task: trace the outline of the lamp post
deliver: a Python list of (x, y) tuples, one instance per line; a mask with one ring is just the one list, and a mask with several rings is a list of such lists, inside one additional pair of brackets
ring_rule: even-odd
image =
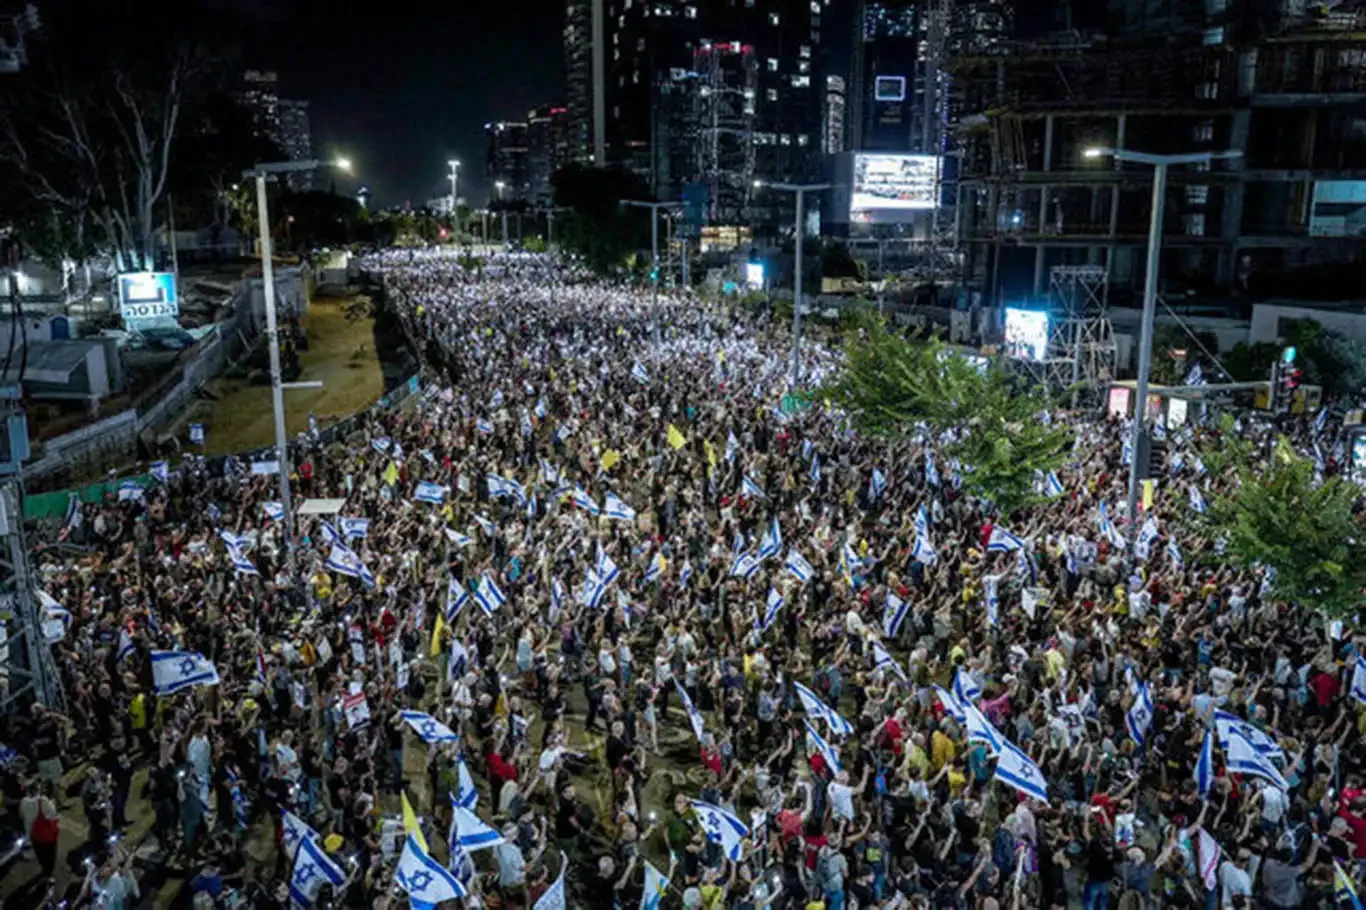
[(651, 209), (652, 261), (652, 273), (654, 321), (653, 332), (656, 344), (662, 342), (662, 320), (659, 312), (658, 301), (659, 276), (658, 225), (658, 212), (662, 209), (681, 207), (681, 203), (631, 200), (623, 200), (622, 204), (633, 207), (646, 208)]
[(804, 218), (804, 197), (807, 192), (819, 192), (831, 188), (832, 184), (826, 183), (818, 184), (767, 183), (756, 180), (754, 184), (755, 189), (768, 188), (795, 193), (795, 266), (793, 308), (793, 324), (792, 328), (793, 342), (791, 362), (790, 388), (795, 390), (799, 385), (802, 293)]
[(451, 210), (452, 223), (458, 239), (460, 228), (457, 212), (458, 204), (458, 185), (460, 162), (456, 159), (448, 159), (449, 177), (451, 185)]
[(1128, 535), (1131, 553), (1138, 532), (1137, 509), (1140, 480), (1140, 444), (1145, 432), (1147, 413), (1146, 403), (1150, 371), (1165, 200), (1168, 170), (1171, 165), (1208, 163), (1216, 159), (1240, 158), (1243, 152), (1236, 150), (1165, 155), (1102, 147), (1084, 149), (1083, 157), (1091, 159), (1111, 156), (1117, 160), (1150, 165), (1154, 168), (1150, 226), (1146, 265), (1134, 415), (1130, 438), (1131, 456), (1127, 500)]
[(291, 582), (298, 584), (296, 548), (289, 479), (290, 469), (288, 455), (283, 396), (284, 388), (320, 387), (320, 383), (282, 383), (273, 277), (272, 247), (270, 237), (266, 182), (268, 176), (313, 170), (327, 165), (350, 173), (350, 160), (340, 158), (331, 163), (309, 160), (259, 164), (243, 172), (243, 177), (255, 179), (258, 210), (258, 220), (267, 342), (271, 382), (279, 490), (285, 525), (287, 564)]
[(502, 240), (505, 251), (508, 243), (508, 233), (507, 212), (506, 207), (502, 205), (504, 197), (504, 192), (506, 185), (504, 181), (498, 180), (495, 185), (501, 210)]

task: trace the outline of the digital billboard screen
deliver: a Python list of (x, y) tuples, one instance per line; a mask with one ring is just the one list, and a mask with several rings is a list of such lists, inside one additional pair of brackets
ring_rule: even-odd
[(175, 274), (169, 273), (140, 272), (117, 275), (117, 284), (121, 313), (125, 326), (131, 323), (146, 322), (158, 319), (177, 319), (179, 313)]
[(937, 190), (940, 159), (931, 155), (855, 153), (853, 165), (853, 187), (850, 209), (851, 213), (927, 211), (937, 207)]
[(1339, 238), (1366, 237), (1366, 181), (1354, 180), (1315, 181), (1308, 228), (1309, 236)]
[(1036, 362), (1045, 359), (1048, 342), (1048, 329), (1049, 321), (1047, 312), (1006, 307), (1005, 312), (1005, 342), (1007, 351), (1011, 356)]
[(902, 76), (877, 76), (875, 80), (875, 100), (879, 102), (902, 102), (906, 96), (906, 78)]

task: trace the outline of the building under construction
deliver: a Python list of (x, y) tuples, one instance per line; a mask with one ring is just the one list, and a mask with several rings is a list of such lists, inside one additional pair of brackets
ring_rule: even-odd
[(951, 121), (958, 126), (950, 154), (962, 156), (955, 214), (964, 285), (983, 304), (1023, 302), (1047, 296), (1054, 266), (1093, 266), (1105, 269), (1107, 303), (1124, 304), (1141, 294), (1152, 199), (1152, 168), (1084, 154), (1087, 149), (1111, 147), (1163, 154), (1234, 150), (1242, 157), (1171, 169), (1165, 200), (1161, 265), (1162, 291), (1218, 298), (1312, 295), (1335, 299), (1366, 293), (1360, 267), (1366, 233), (1366, 3), (1309, 4), (1294, 0), (1111, 0), (1108, 28), (1096, 32), (1070, 31), (1045, 40), (999, 44), (989, 53), (951, 57)]

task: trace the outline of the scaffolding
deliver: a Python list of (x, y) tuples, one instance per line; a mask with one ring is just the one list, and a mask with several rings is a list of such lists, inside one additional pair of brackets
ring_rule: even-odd
[(696, 158), (702, 179), (709, 188), (708, 223), (715, 225), (738, 225), (746, 222), (755, 176), (755, 154), (754, 137), (758, 83), (758, 64), (752, 46), (738, 43), (715, 43), (704, 40), (694, 55), (694, 69), (699, 77), (696, 94), (695, 120), (698, 125)]
[(35, 593), (35, 581), (28, 562), (28, 553), (23, 532), (22, 491), (18, 481), (8, 481), (0, 489), (0, 535), (5, 539), (0, 551), (0, 709), (7, 712), (26, 703), (37, 701), (47, 707), (61, 710), (63, 700), (59, 677), (48, 646), (42, 634), (42, 615)]
[(1116, 375), (1116, 344), (1106, 302), (1107, 269), (1096, 266), (1054, 266), (1050, 272), (1050, 312), (1048, 345), (1043, 363), (1044, 379), (1053, 391), (1069, 390), (1074, 409), (1083, 402), (1100, 405), (1105, 391)]

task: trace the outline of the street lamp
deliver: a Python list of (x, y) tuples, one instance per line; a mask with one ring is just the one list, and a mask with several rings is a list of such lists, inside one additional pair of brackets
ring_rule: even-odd
[(500, 180), (495, 182), (495, 187), (497, 192), (501, 210), (502, 240), (506, 251), (508, 240), (508, 233), (507, 212), (506, 208), (502, 204), (504, 197), (504, 192), (506, 185), (505, 181)]
[(658, 228), (658, 212), (662, 209), (681, 207), (682, 203), (676, 202), (664, 202), (629, 200), (623, 200), (622, 204), (633, 207), (646, 208), (651, 209), (652, 259), (654, 326), (654, 336), (656, 344), (662, 342), (662, 335), (661, 318), (658, 305), (659, 271)]
[(350, 174), (351, 162), (343, 157), (330, 162), (323, 162), (314, 159), (260, 164), (243, 172), (243, 178), (255, 180), (256, 188), (267, 342), (271, 380), (279, 489), (285, 524), (287, 562), (291, 583), (298, 584), (295, 534), (290, 492), (288, 455), (283, 398), (283, 389), (318, 387), (316, 383), (282, 383), (273, 275), (272, 249), (270, 240), (266, 182), (269, 175), (310, 171), (329, 165)]
[(459, 233), (459, 225), (456, 218), (458, 199), (458, 185), (460, 162), (456, 159), (448, 159), (449, 177), (451, 184), (451, 211), (452, 221), (456, 228), (457, 234)]
[(766, 183), (756, 179), (753, 184), (755, 189), (770, 188), (776, 190), (795, 193), (795, 269), (793, 307), (793, 324), (792, 328), (793, 342), (791, 361), (790, 387), (794, 390), (798, 387), (800, 366), (800, 343), (802, 300), (802, 282), (804, 219), (804, 197), (807, 192), (819, 192), (831, 188), (832, 183), (815, 184)]
[(1117, 160), (1150, 165), (1154, 168), (1150, 226), (1146, 266), (1134, 416), (1130, 439), (1131, 458), (1127, 502), (1128, 534), (1131, 552), (1138, 531), (1137, 510), (1140, 479), (1139, 451), (1145, 429), (1147, 397), (1155, 316), (1156, 300), (1168, 168), (1172, 165), (1206, 163), (1216, 160), (1241, 157), (1242, 151), (1233, 150), (1165, 155), (1102, 147), (1094, 147), (1083, 150), (1083, 157), (1089, 159), (1112, 157)]

